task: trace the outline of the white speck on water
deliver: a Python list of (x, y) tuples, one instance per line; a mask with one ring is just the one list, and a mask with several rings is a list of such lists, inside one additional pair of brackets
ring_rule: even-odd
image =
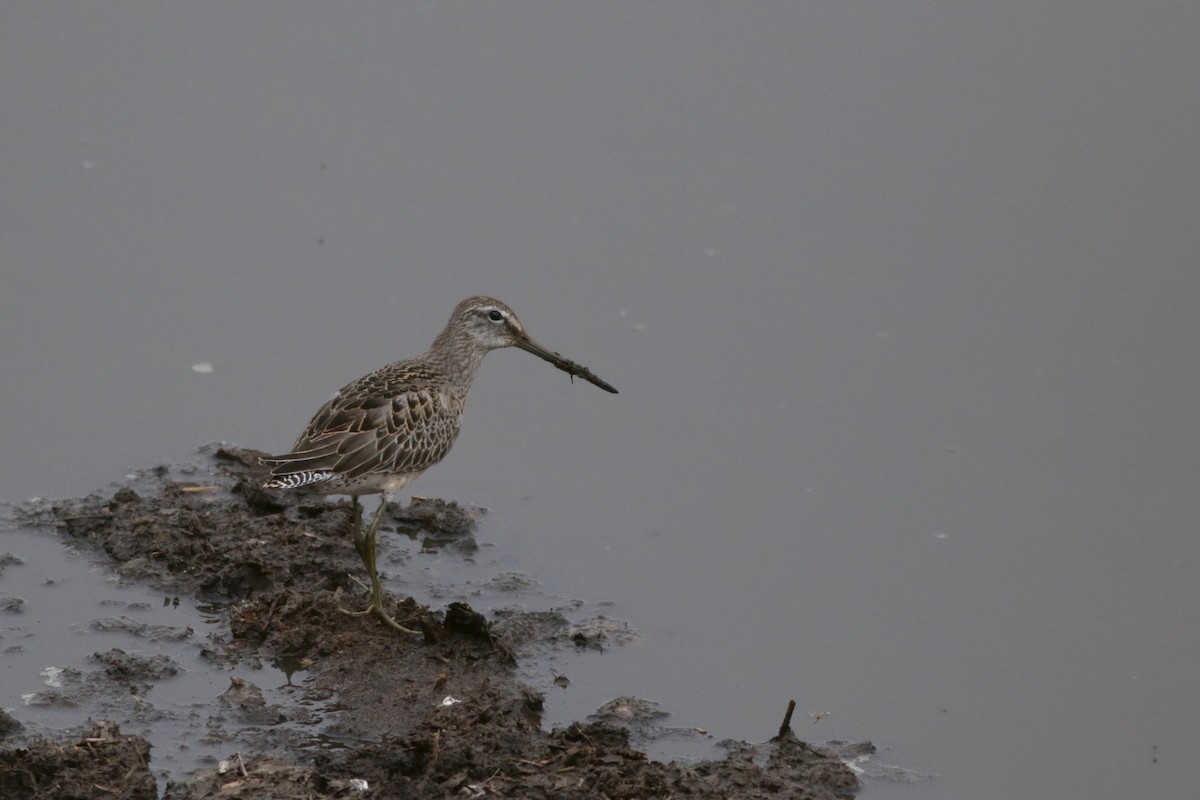
[(209, 362), (199, 362), (193, 364), (191, 368), (193, 372), (200, 374), (211, 374), (213, 371), (213, 365)]

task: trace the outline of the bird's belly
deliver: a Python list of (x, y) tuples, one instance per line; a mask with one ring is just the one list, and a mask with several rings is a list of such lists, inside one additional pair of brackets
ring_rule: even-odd
[(313, 486), (328, 494), (348, 494), (353, 495), (382, 493), (392, 493), (398, 491), (421, 474), (419, 472), (396, 474), (371, 474), (360, 476), (355, 478), (335, 477), (323, 483)]

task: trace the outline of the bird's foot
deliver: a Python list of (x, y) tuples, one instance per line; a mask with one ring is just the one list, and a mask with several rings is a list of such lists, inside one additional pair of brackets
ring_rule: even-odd
[(385, 609), (381, 596), (372, 595), (368, 606), (362, 610), (354, 611), (339, 607), (339, 611), (349, 616), (356, 616), (374, 615), (391, 628), (404, 633), (415, 635), (423, 635), (421, 631), (408, 628), (398, 623)]

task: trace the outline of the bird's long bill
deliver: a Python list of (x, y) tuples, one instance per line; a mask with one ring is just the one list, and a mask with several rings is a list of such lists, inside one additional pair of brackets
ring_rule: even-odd
[(575, 377), (579, 377), (591, 383), (608, 392), (617, 393), (616, 389), (611, 385), (592, 373), (589, 369), (577, 363), (563, 357), (556, 352), (551, 351), (526, 336), (515, 342), (516, 346), (549, 362), (559, 369), (564, 371)]

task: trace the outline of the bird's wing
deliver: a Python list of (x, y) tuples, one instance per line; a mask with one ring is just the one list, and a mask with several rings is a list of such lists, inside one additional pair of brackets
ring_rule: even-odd
[(378, 391), (380, 386), (364, 392), (361, 379), (335, 395), (314, 417), (290, 453), (264, 460), (276, 465), (271, 472), (276, 475), (305, 471), (328, 471), (349, 478), (375, 473), (402, 473), (422, 471), (442, 459), (449, 450), (457, 434), (461, 409), (453, 408), (448, 397), (429, 387), (410, 387), (389, 395)]

